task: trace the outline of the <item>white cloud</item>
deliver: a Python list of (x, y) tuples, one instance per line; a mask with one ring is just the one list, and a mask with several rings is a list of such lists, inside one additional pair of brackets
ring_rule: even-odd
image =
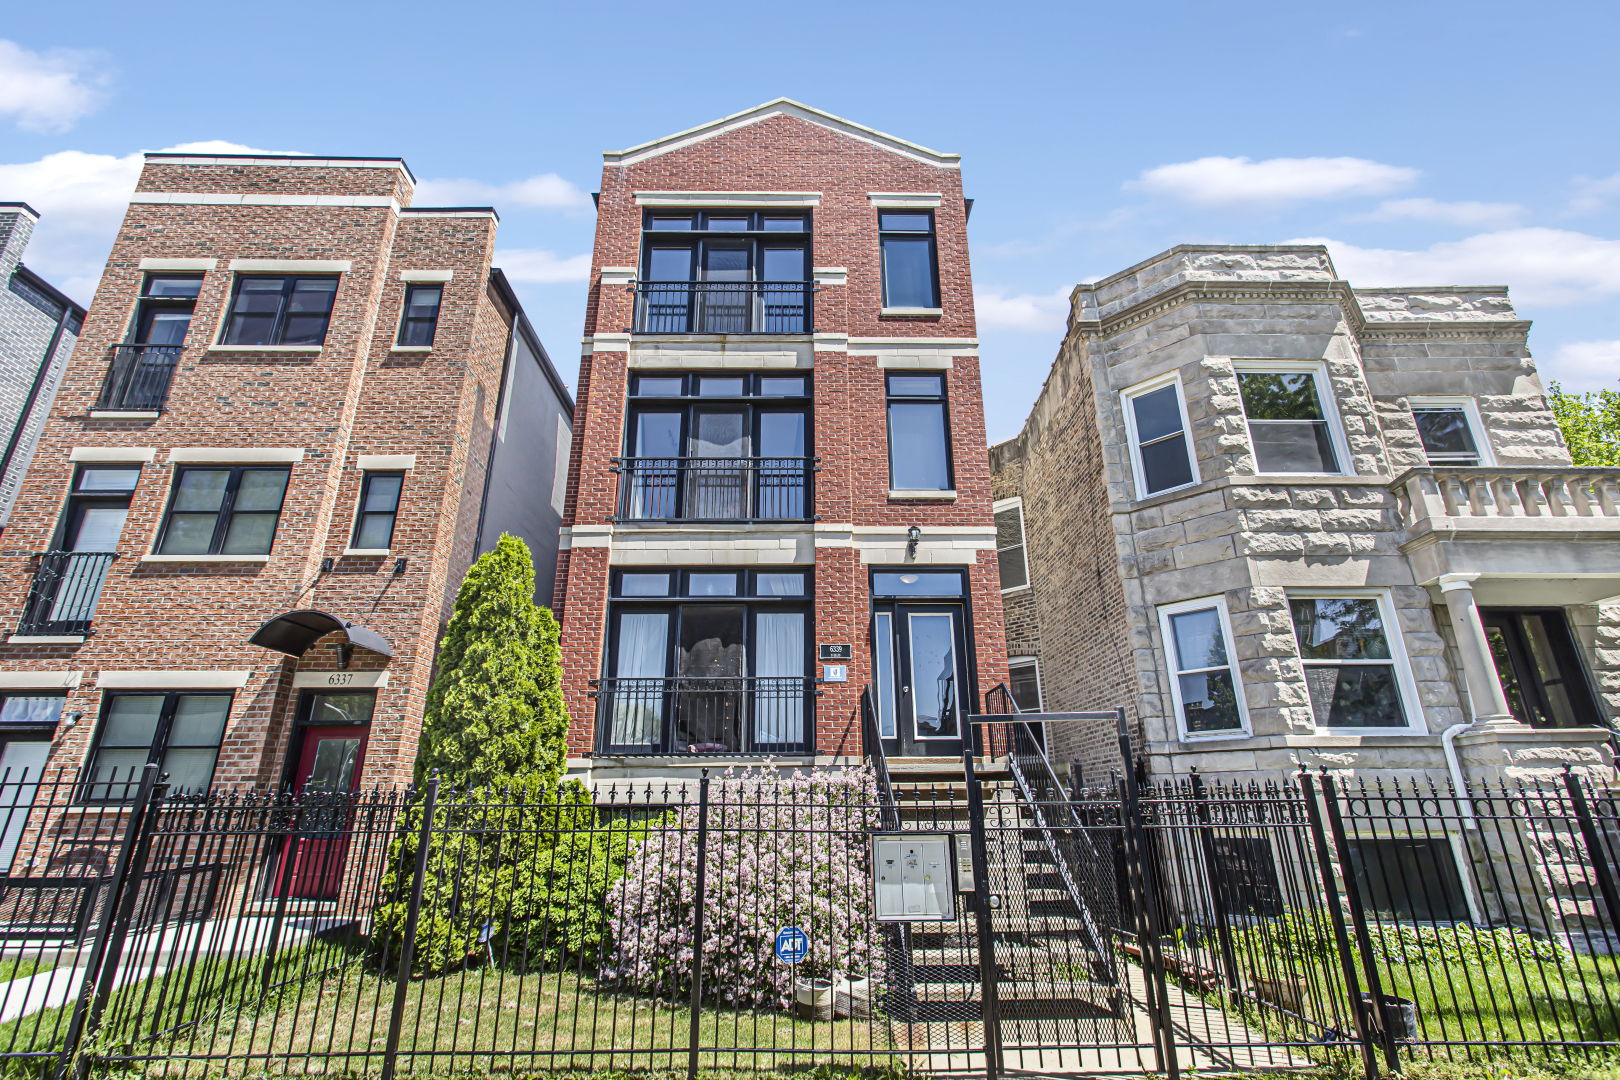
[(1567, 212), (1573, 214), (1590, 213), (1601, 209), (1609, 200), (1620, 196), (1620, 171), (1608, 177), (1595, 179), (1583, 176), (1575, 177), (1575, 193), (1567, 208)]
[(1577, 232), (1536, 227), (1483, 233), (1457, 241), (1439, 243), (1418, 251), (1366, 248), (1326, 238), (1305, 238), (1286, 241), (1291, 244), (1326, 244), (1339, 274), (1358, 286), (1463, 285), (1508, 284), (1517, 303), (1557, 305), (1587, 302), (1620, 293), (1620, 241), (1608, 240)]
[(422, 206), (491, 205), (501, 209), (512, 206), (537, 209), (583, 209), (591, 204), (589, 196), (555, 173), (545, 173), (502, 185), (495, 185), (472, 179), (431, 179), (418, 182), (414, 203)]
[(982, 326), (1028, 332), (1051, 332), (1062, 333), (1066, 329), (1073, 285), (1064, 285), (1047, 295), (1035, 294), (1006, 295), (999, 290), (975, 289), (974, 300), (977, 322)]
[(1383, 194), (1411, 184), (1420, 174), (1418, 170), (1349, 157), (1276, 158), (1255, 162), (1246, 157), (1207, 157), (1193, 161), (1167, 165), (1144, 171), (1137, 180), (1126, 183), (1126, 189), (1148, 190), (1202, 206), (1226, 206)]
[(1600, 389), (1615, 390), (1620, 382), (1620, 340), (1590, 340), (1565, 343), (1556, 348), (1550, 358), (1538, 358), (1538, 365), (1544, 385), (1558, 380), (1564, 390), (1574, 392), (1588, 392)]
[(190, 142), (164, 148), (162, 152), (206, 154), (257, 154), (277, 156), (308, 156), (306, 152), (291, 150), (265, 150), (224, 140), (215, 139)]
[(560, 257), (551, 251), (535, 248), (516, 248), (495, 251), (494, 265), (502, 269), (508, 278), (514, 281), (545, 284), (584, 281), (590, 277), (591, 257), (589, 253), (568, 257)]
[(1435, 221), (1474, 227), (1504, 227), (1514, 225), (1525, 211), (1521, 205), (1509, 203), (1487, 203), (1474, 201), (1442, 202), (1427, 197), (1383, 201), (1373, 212), (1352, 217), (1351, 221), (1382, 222), (1405, 220)]
[(33, 52), (9, 40), (0, 39), (0, 114), (13, 117), (18, 127), (28, 131), (51, 132), (68, 130), (79, 119), (99, 106), (111, 73), (98, 53), (78, 50), (55, 49), (42, 53)]

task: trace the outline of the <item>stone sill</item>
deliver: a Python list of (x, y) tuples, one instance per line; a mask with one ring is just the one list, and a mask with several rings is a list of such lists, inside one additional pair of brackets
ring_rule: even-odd
[(89, 418), (93, 420), (157, 420), (161, 413), (157, 410), (97, 410), (93, 409), (88, 411)]
[(369, 549), (347, 548), (340, 553), (346, 557), (387, 557), (390, 553), (390, 549)]
[(921, 500), (953, 502), (957, 500), (959, 494), (954, 490), (925, 490), (903, 489), (890, 489), (887, 496), (891, 500)]
[(1212, 491), (1241, 487), (1388, 487), (1392, 480), (1388, 476), (1366, 475), (1280, 474), (1254, 475), (1245, 474), (1223, 476), (1126, 502), (1110, 502), (1110, 512), (1128, 513), (1164, 505)]
[(32, 644), (83, 644), (85, 640), (84, 635), (10, 635), (7, 640), (7, 644), (25, 645)]
[(937, 308), (884, 307), (880, 311), (880, 316), (889, 317), (939, 317), (943, 315), (943, 308)]
[(428, 354), (433, 352), (433, 346), (409, 346), (395, 345), (390, 348), (390, 353), (395, 354)]
[(148, 554), (141, 557), (140, 562), (145, 563), (172, 564), (265, 564), (270, 560), (270, 555), (180, 555)]
[(217, 344), (208, 347), (208, 353), (224, 353), (237, 354), (248, 353), (271, 354), (305, 354), (310, 355), (322, 353), (324, 346), (249, 345), (229, 345)]

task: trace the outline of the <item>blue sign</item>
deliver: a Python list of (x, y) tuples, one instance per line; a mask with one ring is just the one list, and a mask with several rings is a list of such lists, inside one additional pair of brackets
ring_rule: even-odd
[(790, 965), (796, 965), (807, 956), (810, 945), (810, 939), (799, 927), (786, 927), (777, 932), (775, 948), (779, 960)]

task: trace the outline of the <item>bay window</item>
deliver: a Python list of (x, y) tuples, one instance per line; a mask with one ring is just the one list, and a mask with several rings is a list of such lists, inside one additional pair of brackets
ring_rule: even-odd
[(1189, 740), (1248, 733), (1248, 716), (1239, 673), (1231, 643), (1232, 637), (1226, 603), (1220, 596), (1165, 605), (1159, 609), (1161, 631), (1170, 668), (1170, 685), (1181, 738)]
[(1238, 366), (1237, 377), (1257, 474), (1335, 474), (1343, 472), (1346, 457), (1339, 442), (1324, 370), (1318, 365), (1249, 365)]

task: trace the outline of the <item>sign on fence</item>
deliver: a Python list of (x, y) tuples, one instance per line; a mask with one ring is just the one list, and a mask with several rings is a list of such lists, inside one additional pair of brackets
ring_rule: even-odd
[(776, 953), (779, 960), (790, 965), (797, 965), (808, 955), (810, 940), (807, 934), (799, 928), (790, 926), (780, 930), (776, 937)]

